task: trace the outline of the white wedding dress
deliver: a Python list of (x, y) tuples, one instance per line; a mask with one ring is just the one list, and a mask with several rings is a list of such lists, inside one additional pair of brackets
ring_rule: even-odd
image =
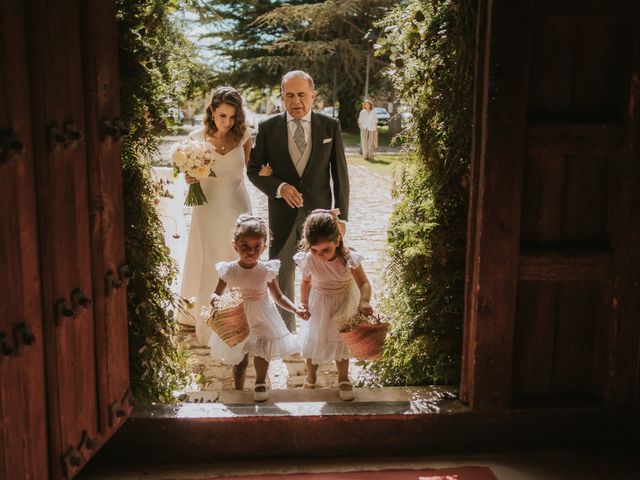
[[(243, 213), (251, 213), (251, 203), (245, 184), (245, 154), (243, 146), (249, 138), (248, 131), (237, 147), (224, 154), (215, 153), (215, 162), (213, 167), (216, 177), (211, 177), (201, 180), (201, 185), (208, 202), (203, 205), (192, 207), (192, 216), (181, 287), (181, 297), (188, 299), (195, 296), (195, 305), (187, 312), (179, 312), (178, 321), (183, 324), (194, 325), (199, 343), (204, 346), (208, 345), (211, 330), (200, 316), (201, 307), (208, 305), (211, 295), (215, 289), (219, 279), (215, 266), (219, 261), (229, 261), (239, 258), (232, 246), (232, 235), (238, 216)], [(190, 137), (195, 140), (204, 140), (204, 130), (200, 129), (191, 133)]]

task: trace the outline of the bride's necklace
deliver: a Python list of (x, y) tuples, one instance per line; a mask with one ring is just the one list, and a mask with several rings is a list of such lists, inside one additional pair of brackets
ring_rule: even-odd
[(224, 139), (218, 137), (212, 136), (212, 138), (217, 140), (219, 144), (219, 146), (218, 147), (223, 154), (228, 148), (229, 144), (229, 142)]

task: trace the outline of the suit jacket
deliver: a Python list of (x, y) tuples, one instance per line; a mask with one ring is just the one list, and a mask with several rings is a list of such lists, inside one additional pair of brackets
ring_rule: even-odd
[[(268, 196), (269, 225), (272, 233), (272, 241), (270, 249), (270, 258), (277, 256), (295, 223), (297, 210), (288, 206), (284, 199), (276, 197), (278, 186), (283, 182), (289, 183), (301, 192), (303, 199), (303, 209), (305, 214), (317, 208), (332, 209), (332, 192), (335, 207), (341, 209), (340, 219), (348, 220), (349, 183), (347, 166), (339, 121), (331, 117), (313, 112), (311, 116), (311, 140), (312, 148), (309, 160), (300, 177), (289, 154), (286, 112), (272, 117), (261, 123), (247, 169), (248, 178), (254, 185)], [(257, 174), (261, 166), (268, 163), (272, 166), (273, 176), (262, 177)], [(333, 193), (329, 181), (333, 180)]]

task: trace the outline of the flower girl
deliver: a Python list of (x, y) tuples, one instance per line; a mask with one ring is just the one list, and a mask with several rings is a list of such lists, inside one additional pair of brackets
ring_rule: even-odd
[(302, 354), (306, 359), (307, 376), (303, 388), (315, 388), (318, 364), (335, 360), (338, 373), (338, 384), (340, 399), (352, 401), (355, 397), (348, 375), (350, 353), (348, 347), (340, 340), (337, 321), (340, 318), (348, 318), (359, 312), (365, 315), (373, 315), (373, 310), (370, 304), (371, 286), (360, 263), (360, 255), (344, 246), (338, 224), (338, 210), (314, 210), (306, 219), (303, 227), (302, 252), (297, 253), (293, 258), (302, 270), (301, 293), (301, 306), (309, 311), (310, 319), (302, 325), (301, 334)]
[(256, 372), (256, 381), (254, 387), (254, 400), (259, 402), (268, 400), (267, 386), (265, 382), (270, 360), (300, 351), (296, 337), (289, 332), (274, 303), (306, 319), (309, 315), (305, 308), (296, 305), (282, 293), (275, 279), (280, 267), (280, 260), (261, 261), (260, 257), (267, 245), (268, 237), (266, 224), (263, 219), (248, 215), (241, 215), (237, 220), (232, 244), (239, 257), (238, 261), (220, 262), (215, 265), (219, 275), (219, 281), (214, 294), (213, 305), (217, 297), (222, 294), (227, 287), (238, 290), (242, 297), (250, 329), (248, 339), (231, 348), (214, 332), (209, 341), (212, 356), (221, 360), (225, 363), (233, 365), (234, 388), (239, 390), (243, 389), (249, 353), (254, 356), (254, 365)]

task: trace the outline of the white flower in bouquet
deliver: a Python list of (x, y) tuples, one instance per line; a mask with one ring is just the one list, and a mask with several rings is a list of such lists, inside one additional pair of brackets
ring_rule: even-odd
[[(171, 158), (175, 176), (181, 173), (186, 173), (200, 180), (207, 177), (215, 175), (213, 168), (215, 162), (214, 157), (215, 150), (212, 144), (206, 141), (196, 141), (190, 139), (184, 142), (181, 142), (175, 145), (171, 153)], [(206, 197), (199, 182), (189, 185), (188, 193), (184, 204), (189, 206), (201, 205), (207, 202)]]

